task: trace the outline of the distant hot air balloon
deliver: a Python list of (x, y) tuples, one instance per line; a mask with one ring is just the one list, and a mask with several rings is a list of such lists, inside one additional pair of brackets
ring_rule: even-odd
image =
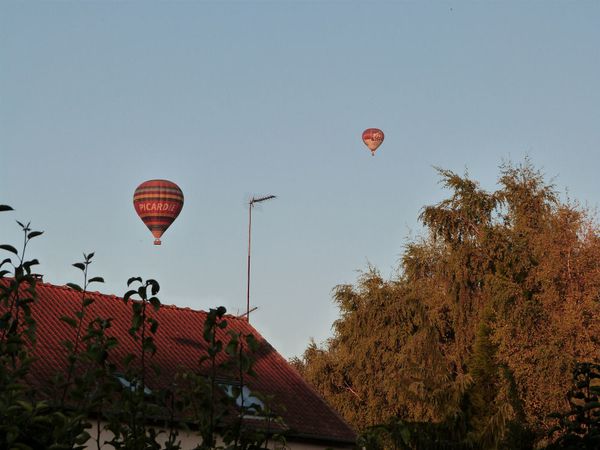
[(162, 244), (160, 238), (163, 234), (177, 217), (181, 211), (184, 203), (184, 197), (180, 188), (174, 182), (159, 179), (146, 181), (139, 185), (134, 193), (133, 202), (136, 211), (138, 215), (155, 237), (154, 244), (158, 245)]
[(375, 128), (369, 128), (362, 132), (362, 139), (365, 144), (370, 150), (373, 156), (374, 156), (376, 150), (380, 146), (384, 139), (384, 134), (382, 130)]

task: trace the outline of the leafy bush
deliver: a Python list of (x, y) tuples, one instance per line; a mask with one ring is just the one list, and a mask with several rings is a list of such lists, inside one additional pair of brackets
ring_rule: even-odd
[[(56, 317), (57, 322), (72, 329), (74, 338), (63, 343), (67, 356), (66, 370), (57, 372), (45, 393), (48, 399), (41, 400), (39, 392), (26, 381), (31, 369), (36, 341), (36, 324), (32, 313), (37, 299), (36, 285), (38, 278), (31, 270), (39, 261), (26, 259), (26, 251), (31, 240), (43, 234), (18, 221), (24, 236), (21, 251), (8, 244), (0, 244), (0, 250), (11, 254), (0, 263), (0, 410), (0, 448), (22, 449), (83, 449), (87, 443), (95, 443), (97, 449), (106, 444), (116, 449), (140, 450), (161, 449), (180, 450), (179, 429), (198, 429), (198, 449), (266, 449), (270, 438), (284, 442), (283, 437), (269, 432), (258, 432), (245, 426), (244, 416), (257, 412), (257, 405), (236, 404), (235, 395), (227, 396), (217, 381), (217, 373), (231, 373), (239, 383), (235, 389), (243, 393), (245, 376), (254, 375), (251, 354), (258, 348), (253, 336), (229, 331), (230, 340), (225, 343), (216, 338), (216, 329), (227, 329), (226, 310), (222, 307), (211, 309), (206, 320), (203, 336), (208, 345), (208, 353), (199, 361), (198, 368), (207, 360), (211, 366), (210, 374), (206, 375), (199, 371), (188, 371), (177, 374), (178, 385), (150, 390), (145, 387), (150, 370), (154, 370), (150, 362), (157, 349), (153, 336), (159, 331), (159, 322), (147, 312), (149, 307), (157, 311), (162, 307), (157, 295), (161, 287), (156, 280), (144, 280), (139, 277), (130, 278), (123, 300), (131, 305), (131, 324), (129, 333), (138, 344), (136, 352), (128, 354), (121, 363), (121, 373), (111, 357), (119, 343), (110, 333), (112, 317), (89, 317), (88, 307), (94, 302), (87, 294), (90, 284), (103, 282), (102, 277), (89, 277), (89, 268), (95, 254), (84, 254), (83, 261), (72, 264), (82, 272), (83, 284), (67, 283), (70, 288), (81, 294), (81, 307), (73, 316)], [(280, 420), (266, 408), (258, 412), (265, 416), (267, 425)], [(101, 442), (102, 425), (114, 435), (110, 442)], [(0, 204), (0, 212), (13, 211), (10, 206)], [(229, 355), (224, 362), (217, 363), (219, 353)], [(96, 436), (89, 436), (93, 420), (96, 425)], [(217, 445), (217, 434), (221, 436), (221, 444)], [(166, 440), (158, 438), (166, 433)]]

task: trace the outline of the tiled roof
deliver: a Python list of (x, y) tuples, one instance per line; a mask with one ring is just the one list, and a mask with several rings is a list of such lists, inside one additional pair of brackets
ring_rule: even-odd
[[(274, 397), (273, 408), (289, 429), (289, 436), (348, 443), (354, 442), (356, 437), (353, 431), (301, 377), (298, 373), (245, 319), (227, 315), (228, 330), (254, 335), (260, 344), (259, 350), (253, 355), (256, 378), (247, 381), (250, 388), (265, 395)], [(163, 305), (158, 312), (150, 313), (160, 324), (154, 339), (159, 351), (151, 358), (151, 364), (160, 367), (160, 378), (145, 380), (148, 386), (166, 384), (179, 369), (198, 369), (197, 363), (201, 355), (206, 355), (206, 344), (202, 336), (206, 312), (174, 306)], [(66, 351), (61, 342), (65, 340), (74, 340), (74, 330), (58, 319), (62, 316), (74, 316), (81, 306), (81, 294), (65, 286), (59, 286), (39, 282), (37, 286), (38, 300), (32, 309), (37, 325), (37, 343), (35, 353), (39, 359), (33, 367), (33, 379), (48, 380), (57, 369), (66, 365)], [(117, 363), (128, 353), (135, 353), (138, 344), (129, 334), (131, 315), (131, 305), (124, 303), (121, 297), (93, 292), (86, 295), (95, 301), (88, 307), (85, 320), (97, 317), (114, 319), (108, 333), (118, 339), (119, 345), (110, 356), (111, 362)], [(226, 330), (219, 330), (218, 339), (227, 341)]]

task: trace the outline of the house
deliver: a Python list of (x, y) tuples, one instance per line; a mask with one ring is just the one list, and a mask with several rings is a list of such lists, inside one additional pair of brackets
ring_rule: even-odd
[[(243, 318), (227, 315), (228, 330), (246, 334), (251, 333), (259, 343), (259, 348), (253, 356), (256, 376), (247, 381), (248, 394), (254, 391), (273, 398), (272, 409), (281, 418), (289, 449), (350, 448), (355, 444), (356, 436), (354, 432), (301, 377), (291, 365)], [(185, 369), (196, 369), (201, 356), (206, 354), (207, 345), (203, 338), (203, 326), (208, 313), (182, 307), (162, 305), (158, 312), (148, 311), (160, 324), (154, 338), (158, 351), (151, 357), (151, 363), (160, 369), (160, 375), (148, 375), (145, 383), (149, 389), (169, 383), (176, 372)], [(58, 318), (62, 316), (74, 317), (81, 307), (81, 294), (68, 287), (39, 282), (37, 286), (38, 299), (31, 309), (37, 324), (36, 360), (30, 373), (31, 383), (47, 384), (56, 371), (67, 367), (66, 351), (62, 341), (74, 341), (74, 330)], [(98, 317), (113, 319), (108, 334), (117, 338), (120, 344), (109, 355), (117, 365), (127, 353), (135, 353), (139, 345), (128, 332), (131, 325), (131, 302), (126, 304), (121, 297), (93, 292), (85, 295), (94, 301), (86, 311), (85, 321)], [(219, 329), (217, 339), (228, 340), (226, 330)]]

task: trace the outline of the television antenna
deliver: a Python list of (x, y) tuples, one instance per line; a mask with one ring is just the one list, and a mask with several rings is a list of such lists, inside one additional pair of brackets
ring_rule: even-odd
[[(251, 262), (251, 237), (252, 215), (252, 211), (255, 204), (271, 200), (277, 197), (274, 195), (268, 195), (266, 196), (258, 197), (254, 197), (248, 202), (249, 210), (248, 235), (248, 244), (247, 267), (247, 298), (246, 319), (249, 323), (249, 315), (251, 311), (250, 306), (250, 284)], [(252, 311), (253, 311), (257, 308), (253, 308)]]

